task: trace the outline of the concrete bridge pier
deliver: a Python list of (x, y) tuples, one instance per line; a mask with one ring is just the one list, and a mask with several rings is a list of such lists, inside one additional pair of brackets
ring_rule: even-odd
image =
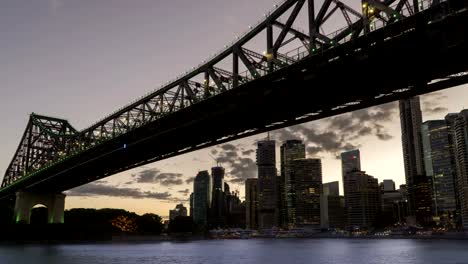
[(48, 223), (64, 223), (65, 196), (64, 194), (44, 194), (24, 192), (21, 191), (16, 193), (15, 213), (15, 223), (30, 223), (31, 211), (34, 206), (39, 205), (43, 205), (47, 207), (48, 211)]

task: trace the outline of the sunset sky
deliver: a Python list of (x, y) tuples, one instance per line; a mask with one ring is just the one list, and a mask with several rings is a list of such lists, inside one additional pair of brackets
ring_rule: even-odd
[[(179, 0), (162, 1), (158, 0), (8, 0), (0, 2), (0, 118), (0, 173), (4, 173), (16, 149), (31, 112), (67, 119), (78, 130), (84, 129), (110, 113), (152, 90), (207, 58), (257, 22), (278, 1), (266, 0), (199, 0), (195, 1)], [(89, 184), (68, 192), (66, 207), (123, 208), (140, 214), (150, 212), (165, 216), (179, 201), (188, 206), (187, 198), (193, 187), (192, 180), (199, 170), (209, 170), (215, 163), (211, 156), (218, 158), (226, 169), (228, 181), (232, 190), (239, 190), (242, 199), (244, 195), (244, 179), (256, 176), (255, 142), (267, 136), (262, 134), (158, 162), (112, 176), (96, 183)], [(380, 180), (392, 179), (399, 185), (404, 183), (404, 175), (399, 118), (396, 102), (272, 132), (271, 136), (277, 140), (277, 148), (285, 139), (303, 139), (308, 147), (308, 157), (322, 158), (324, 182), (341, 180), (340, 162), (336, 157), (340, 152), (353, 148), (361, 149), (362, 169)], [(424, 120), (443, 118), (448, 112), (458, 112), (468, 105), (467, 87), (460, 86), (421, 97)], [(346, 1), (352, 6), (359, 5), (360, 1)]]

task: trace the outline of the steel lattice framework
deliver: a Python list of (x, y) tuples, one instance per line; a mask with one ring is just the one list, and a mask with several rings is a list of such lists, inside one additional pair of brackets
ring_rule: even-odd
[[(175, 80), (170, 82), (153, 92), (103, 119), (83, 131), (77, 131), (65, 120), (32, 114), (27, 127), (17, 151), (5, 174), (1, 187), (6, 187), (22, 179), (38, 173), (58, 163), (139, 128), (201, 102), (287, 67), (307, 58), (323, 53), (340, 45), (354, 40), (397, 21), (402, 20), (432, 6), (440, 4), (438, 0), (429, 1), (413, 0), (366, 0), (358, 3), (363, 9), (358, 11), (339, 0), (326, 0), (317, 8), (313, 0), (286, 0), (266, 15), (263, 20), (242, 36), (238, 37), (232, 45), (227, 45), (224, 50)], [(296, 28), (295, 23), (301, 11), (307, 15), (308, 32)], [(250, 41), (262, 35), (264, 46), (263, 50), (258, 51), (247, 47)], [(337, 31), (326, 34), (323, 29), (337, 21), (344, 21), (344, 27)], [(292, 50), (286, 50), (293, 43), (300, 43), (300, 47)]]

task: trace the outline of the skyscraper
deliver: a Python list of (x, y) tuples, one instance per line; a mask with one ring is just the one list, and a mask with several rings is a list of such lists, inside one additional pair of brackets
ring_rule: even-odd
[(430, 186), (425, 175), (422, 141), (421, 134), (422, 116), (419, 97), (415, 97), (399, 101), (401, 127), (403, 152), (405, 172), (408, 196), (408, 200), (410, 215), (415, 216), (417, 221), (421, 223), (425, 223), (431, 219), (431, 209)]
[(212, 186), (212, 180), (210, 175), (208, 171), (200, 171), (195, 178), (194, 183), (194, 194), (193, 201), (194, 207), (193, 214), (193, 219), (195, 223), (204, 226), (206, 226), (208, 222), (209, 209), (211, 204)]
[(257, 229), (258, 227), (258, 221), (257, 206), (258, 202), (257, 193), (257, 186), (258, 180), (253, 178), (251, 178), (246, 180), (245, 185), (245, 191), (246, 213), (246, 228), (251, 229)]
[(454, 123), (454, 133), (455, 139), (454, 143), (455, 147), (456, 164), (457, 172), (457, 183), (458, 193), (460, 201), (461, 213), (463, 228), (468, 230), (468, 110), (462, 110), (458, 115)]
[(344, 176), (349, 172), (355, 170), (361, 170), (360, 157), (360, 153), (359, 149), (355, 149), (357, 150), (353, 150), (341, 153), (342, 171), (342, 178), (344, 182)]
[(279, 211), (278, 209), (277, 180), (276, 157), (276, 153), (275, 149), (276, 145), (274, 140), (264, 140), (258, 142), (257, 145), (256, 160), (258, 168), (258, 225), (260, 229), (268, 229), (278, 225), (278, 215)]
[(456, 209), (455, 192), (454, 187), (453, 168), (453, 158), (450, 151), (451, 147), (449, 141), (448, 127), (445, 120), (434, 120), (424, 122), (422, 126), (422, 137), (425, 169), (425, 173), (428, 178), (431, 188), (432, 205), (433, 215), (437, 217), (442, 217), (446, 221), (449, 219), (453, 219)]
[(294, 180), (292, 176), (291, 162), (296, 159), (305, 159), (305, 145), (299, 140), (288, 140), (282, 145), (280, 149), (281, 161), (281, 179), (280, 188), (281, 192), (280, 201), (281, 207), (280, 211), (281, 219), (281, 225), (285, 227), (293, 225), (292, 219), (294, 219), (295, 210), (293, 202), (294, 196), (295, 195), (293, 190), (294, 184)]
[(380, 190), (378, 180), (362, 171), (354, 170), (346, 174), (344, 178), (344, 186), (346, 210), (347, 222), (347, 226), (349, 230), (360, 229), (367, 229), (373, 226), (373, 223), (380, 209), (381, 204), (380, 201)]
[(193, 191), (190, 195), (190, 217), (194, 218), (192, 217), (194, 217), (193, 213), (194, 205), (194, 194)]
[(224, 178), (225, 170), (222, 166), (217, 166), (212, 168), (213, 187), (212, 192), (212, 200), (210, 214), (210, 225), (212, 228), (223, 227), (225, 224), (225, 220), (226, 210), (224, 188)]
[(323, 186), (322, 193), (327, 196), (331, 195), (334, 196), (339, 196), (339, 183), (338, 181), (334, 181), (334, 182), (325, 183), (321, 186)]
[(291, 166), (291, 177), (293, 184), (291, 199), (292, 199), (293, 214), (288, 215), (290, 224), (294, 226), (304, 227), (319, 228), (320, 226), (320, 199), (322, 183), (322, 168), (320, 159), (296, 159), (291, 161), (290, 168)]

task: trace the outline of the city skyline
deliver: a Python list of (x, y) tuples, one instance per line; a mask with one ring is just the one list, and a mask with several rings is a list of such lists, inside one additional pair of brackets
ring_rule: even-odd
[[(86, 127), (105, 115), (124, 105), (130, 100), (144, 94), (189, 66), (197, 64), (209, 54), (234, 38), (229, 32), (243, 32), (250, 23), (242, 21), (230, 21), (225, 17), (233, 11), (227, 4), (212, 6), (219, 14), (208, 19), (215, 24), (203, 29), (190, 26), (185, 30), (195, 37), (210, 29), (215, 33), (218, 26), (229, 28), (214, 39), (212, 45), (199, 44), (189, 49), (178, 46), (171, 47), (167, 45), (157, 51), (150, 45), (158, 42), (145, 36), (165, 33), (164, 28), (156, 27), (160, 18), (154, 13), (157, 4), (148, 3), (148, 10), (141, 15), (142, 10), (124, 10), (129, 13), (120, 21), (104, 22), (98, 17), (109, 12), (102, 3), (97, 3), (95, 12), (88, 15), (89, 20), (101, 26), (93, 30), (88, 27), (77, 26), (86, 21), (78, 15), (66, 18), (71, 12), (70, 5), (77, 7), (68, 1), (38, 1), (37, 7), (27, 7), (12, 3), (10, 13), (1, 15), (6, 21), (0, 26), (7, 35), (6, 47), (0, 50), (0, 56), (10, 63), (1, 65), (0, 78), (6, 80), (0, 104), (0, 112), (3, 118), (10, 121), (2, 129), (2, 149), (0, 153), (0, 173), (4, 172), (13, 154), (24, 128), (28, 115), (33, 112), (66, 118), (79, 129)], [(187, 206), (192, 183), (186, 183), (200, 171), (210, 169), (214, 164), (209, 154), (219, 157), (223, 162), (232, 189), (242, 191), (244, 178), (257, 177), (253, 150), (255, 141), (265, 138), (263, 134), (151, 164), (105, 179), (106, 184), (89, 184), (69, 194), (66, 199), (67, 208), (84, 207), (120, 207), (134, 210), (139, 213), (154, 212), (164, 216), (181, 201)], [(360, 147), (363, 170), (380, 179), (394, 179), (398, 185), (403, 184), (404, 174), (396, 103), (393, 103), (273, 132), (272, 136), (280, 145), (286, 139), (302, 139), (308, 144), (308, 158), (323, 158), (323, 183), (341, 179), (341, 166), (335, 155), (351, 147)], [(468, 98), (465, 86), (446, 90), (423, 98), (423, 120), (442, 119), (448, 113), (462, 111)], [(271, 4), (269, 0), (253, 4), (244, 0), (238, 9), (250, 11), (244, 16), (254, 23)], [(79, 42), (80, 34), (97, 34), (103, 32), (108, 33), (92, 41), (93, 37), (85, 37), (91, 42), (85, 51), (77, 49), (73, 41)], [(59, 67), (67, 57), (82, 69), (89, 69), (78, 75), (76, 65), (68, 69)], [(131, 22), (138, 14), (147, 19), (144, 27), (134, 32), (131, 27), (143, 21)], [(74, 30), (78, 36), (66, 41), (72, 22), (76, 22)], [(159, 72), (168, 61), (176, 61), (181, 64)], [(29, 40), (38, 34), (44, 37), (37, 44)], [(9, 31), (12, 24), (23, 29), (14, 33)], [(116, 48), (106, 44), (110, 41), (120, 43)], [(38, 22), (36, 32), (31, 32), (31, 25)], [(123, 9), (130, 6), (122, 2), (117, 5)], [(104, 98), (110, 103), (104, 104), (95, 98)], [(82, 5), (83, 10), (91, 10), (93, 6)], [(134, 199), (145, 198), (136, 206)], [(169, 8), (176, 8), (180, 3), (172, 3)], [(31, 11), (32, 16), (19, 23)], [(163, 53), (174, 54), (171, 58), (165, 57)], [(93, 100), (89, 100), (88, 94), (96, 95)], [(194, 15), (206, 12), (196, 9)], [(150, 52), (155, 52), (151, 57), (144, 56)], [(34, 59), (32, 65), (26, 64), (30, 59)], [(146, 41), (145, 47), (137, 43)], [(125, 50), (131, 54), (118, 54)], [(336, 137), (343, 133), (347, 138)], [(28, 78), (24, 78), (24, 73), (29, 73)], [(100, 75), (100, 69), (107, 69)], [(119, 8), (111, 12), (119, 13)], [(154, 195), (144, 195), (147, 191)], [(128, 38), (134, 41), (123, 41)], [(381, 169), (385, 165), (388, 169)]]

